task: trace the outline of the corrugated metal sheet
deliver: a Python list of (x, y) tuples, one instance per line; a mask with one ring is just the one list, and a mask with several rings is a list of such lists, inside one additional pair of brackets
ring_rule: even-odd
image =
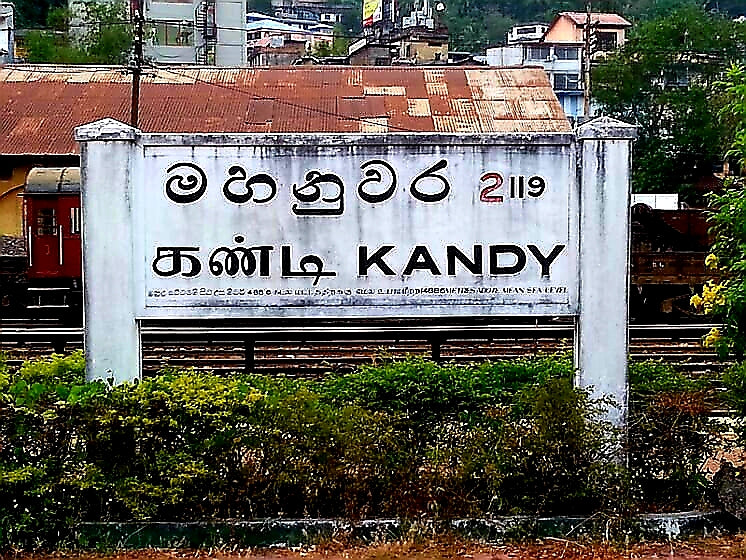
[[(602, 25), (617, 26), (630, 27), (633, 25), (627, 20), (618, 14), (612, 13), (591, 13), (591, 19), (592, 23), (598, 23)], [(577, 25), (585, 25), (587, 20), (587, 14), (584, 12), (561, 12), (558, 16), (566, 16), (572, 20)]]
[[(465, 133), (526, 132), (570, 132), (570, 127), (542, 69), (517, 68), (495, 69), (372, 67), (315, 67), (240, 69), (175, 67), (147, 71), (142, 81), (140, 104), (140, 127), (146, 132), (249, 132), (272, 133), (297, 132), (346, 133), (429, 132)], [(42, 66), (0, 67), (0, 154), (65, 154), (78, 152), (73, 136), (73, 127), (107, 117), (129, 122), (131, 78), (120, 69), (106, 68)]]

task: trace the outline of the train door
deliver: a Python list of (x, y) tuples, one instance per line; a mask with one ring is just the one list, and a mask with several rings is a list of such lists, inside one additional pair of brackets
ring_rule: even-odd
[(81, 253), (81, 228), (80, 197), (67, 195), (59, 197), (58, 210), (58, 233), (62, 254), (60, 259), (62, 276), (70, 278), (79, 278), (82, 272)]
[(61, 259), (65, 249), (61, 242), (58, 206), (58, 197), (36, 197), (31, 200), (29, 227), (27, 233), (27, 240), (29, 248), (29, 277), (46, 277), (59, 276), (61, 272)]

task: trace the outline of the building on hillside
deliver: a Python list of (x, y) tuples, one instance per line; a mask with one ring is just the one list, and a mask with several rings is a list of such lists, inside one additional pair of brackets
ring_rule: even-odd
[[(382, 133), (401, 131), (454, 133), (461, 132), (488, 133), (533, 131), (569, 132), (569, 127), (545, 74), (539, 69), (477, 69), (460, 67), (431, 69), (414, 67), (368, 68), (303, 66), (287, 68), (225, 69), (196, 67), (158, 68), (142, 77), (140, 103), (140, 129), (150, 132), (224, 132), (269, 133), (299, 132)], [(77, 67), (52, 67), (16, 66), (0, 68), (0, 176), (8, 179), (0, 179), (0, 235), (18, 235), (21, 230), (20, 194), (26, 173), (33, 166), (79, 166), (78, 146), (73, 139), (73, 127), (108, 116), (125, 122), (129, 120), (131, 79), (118, 68), (88, 68), (84, 74)]]
[(567, 116), (577, 117), (583, 115), (584, 101), (584, 94), (582, 82), (582, 43), (557, 43), (553, 44), (542, 42), (503, 47), (499, 47), (487, 49), (487, 65), (496, 67), (507, 66), (540, 67), (545, 70), (561, 105)]
[(328, 22), (310, 12), (302, 12), (296, 17), (285, 16), (281, 14), (273, 16), (255, 12), (249, 12), (246, 16), (247, 25), (256, 22), (272, 21), (281, 23), (308, 31), (314, 32), (327, 31), (332, 35), (334, 28), (334, 21)]
[[(243, 29), (246, 21), (246, 6), (244, 0), (140, 0), (143, 5), (145, 22), (144, 29), (144, 54), (146, 59), (160, 64), (194, 64), (224, 66), (241, 66), (246, 64), (246, 35)], [(73, 22), (77, 27), (83, 24), (79, 11), (80, 0), (68, 0), (68, 6), (74, 15)], [(137, 3), (133, 0), (130, 3), (130, 14), (136, 9)], [(107, 2), (111, 0), (91, 0), (95, 2)]]
[(449, 37), (447, 27), (440, 22), (439, 14), (444, 8), (443, 2), (439, 2), (433, 7), (428, 0), (423, 0), (421, 8), (416, 1), (410, 15), (402, 18), (401, 25), (391, 20), (388, 11), (384, 9), (388, 2), (382, 2), (382, 20), (376, 20), (364, 29), (365, 36), (351, 44), (348, 49), (349, 60), (352, 65), (374, 65), (379, 66), (392, 64), (405, 65), (433, 65), (446, 64), (449, 58)]
[(507, 34), (506, 41), (507, 45), (515, 45), (526, 42), (537, 42), (541, 40), (548, 29), (549, 25), (545, 23), (533, 22), (535, 23), (522, 24), (513, 26)]
[(0, 2), (0, 64), (6, 64), (14, 62), (15, 38), (15, 30), (14, 5), (7, 2)]
[[(633, 25), (620, 15), (612, 13), (591, 13), (591, 20), (592, 31), (595, 36), (596, 45), (594, 55), (601, 55), (616, 50), (626, 42), (626, 32)], [(583, 43), (585, 39), (585, 30), (587, 22), (587, 14), (583, 12), (561, 12), (553, 20), (543, 38), (544, 43)]]
[(246, 5), (242, 0), (173, 0), (165, 1), (145, 0), (145, 56), (158, 62), (172, 64), (176, 63), (224, 66), (240, 66), (246, 64), (246, 34), (243, 30), (246, 19)]
[(337, 23), (341, 23), (344, 17), (354, 11), (354, 5), (350, 3), (337, 3), (333, 4), (325, 0), (271, 0), (272, 8), (274, 12), (274, 16), (280, 18), (284, 21), (293, 19), (300, 20), (304, 20), (313, 19), (319, 22), (333, 25)]
[[(492, 66), (507, 66), (542, 67), (546, 72), (563, 109), (568, 116), (575, 117), (583, 116), (584, 110), (583, 60), (585, 43), (584, 32), (587, 17), (585, 13), (572, 12), (563, 12), (556, 17), (540, 39), (531, 41), (527, 40), (517, 44), (487, 49), (487, 65)], [(618, 14), (594, 13), (590, 16), (597, 42), (597, 54), (601, 55), (623, 44), (626, 39), (626, 30), (632, 25)]]
[(305, 28), (295, 27), (273, 19), (255, 20), (247, 24), (247, 65), (252, 66), (272, 66), (291, 65), (298, 59), (310, 53), (314, 53), (323, 47), (330, 48), (334, 40), (333, 27), (322, 24), (318, 24)]
[(447, 29), (443, 28), (437, 30), (418, 27), (410, 27), (401, 29), (397, 29), (390, 34), (382, 38), (364, 37), (351, 44), (348, 49), (349, 61), (351, 65), (373, 66), (446, 64), (449, 56), (448, 46), (449, 40)]

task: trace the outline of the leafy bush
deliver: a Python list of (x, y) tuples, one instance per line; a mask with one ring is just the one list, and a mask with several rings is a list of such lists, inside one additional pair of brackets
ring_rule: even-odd
[[(56, 544), (64, 541), (71, 527), (80, 521), (245, 519), (284, 516), (367, 518), (394, 515), (411, 518), (426, 514), (437, 517), (481, 516), (510, 513), (579, 513), (624, 506), (625, 472), (615, 460), (620, 437), (598, 416), (604, 403), (571, 386), (571, 362), (564, 356), (488, 363), (470, 367), (441, 365), (415, 358), (314, 381), (252, 375), (225, 377), (191, 371), (168, 371), (132, 384), (85, 383), (83, 357), (78, 353), (31, 363), (14, 372), (0, 366), (0, 547)], [(687, 485), (694, 480), (692, 470), (672, 471), (670, 465), (687, 464), (696, 455), (695, 446), (667, 457), (659, 441), (669, 429), (682, 427), (681, 418), (666, 414), (655, 418), (656, 444), (642, 450), (631, 448), (643, 459), (634, 466), (654, 469), (634, 476), (643, 499), (690, 500), (692, 492), (686, 488), (685, 499), (658, 490), (662, 476), (677, 475)], [(690, 390), (661, 364), (632, 368), (639, 387)], [(648, 422), (653, 417), (648, 408), (637, 406)], [(670, 410), (656, 401), (653, 410)], [(695, 429), (694, 415), (685, 429)]]
[(333, 403), (351, 402), (370, 409), (390, 413), (404, 413), (420, 422), (437, 421), (446, 415), (478, 412), (495, 405), (509, 403), (520, 389), (534, 383), (542, 383), (553, 377), (571, 378), (573, 368), (569, 356), (543, 356), (538, 358), (488, 362), (472, 366), (441, 365), (420, 357), (412, 358), (402, 361), (391, 361), (375, 366), (361, 366), (356, 373), (332, 377), (323, 383), (321, 390)]
[(701, 468), (704, 459), (713, 453), (716, 442), (717, 427), (709, 417), (714, 404), (714, 396), (706, 380), (687, 378), (671, 366), (660, 361), (648, 361), (630, 364), (630, 418), (628, 428), (628, 452), (632, 501), (641, 504), (647, 504), (650, 509), (679, 510), (698, 506), (705, 497), (708, 485)]
[(726, 401), (732, 408), (737, 416), (741, 418), (740, 429), (740, 435), (742, 439), (746, 439), (746, 407), (746, 362), (740, 362), (729, 369), (722, 378), (727, 390), (725, 396)]

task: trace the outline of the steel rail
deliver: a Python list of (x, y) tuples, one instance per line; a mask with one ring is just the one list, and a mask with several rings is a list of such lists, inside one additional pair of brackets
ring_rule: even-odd
[[(404, 334), (411, 340), (420, 340), (433, 337), (446, 338), (467, 338), (474, 335), (481, 335), (496, 338), (513, 338), (517, 335), (539, 335), (543, 336), (572, 334), (574, 326), (567, 324), (552, 325), (526, 324), (485, 324), (481, 325), (362, 326), (255, 327), (171, 326), (144, 326), (139, 330), (144, 338), (159, 340), (172, 340), (200, 338), (214, 339), (226, 337), (251, 337), (265, 341), (306, 340), (336, 340), (338, 336), (346, 340), (349, 336), (379, 338), (401, 338)], [(67, 327), (34, 326), (30, 327), (0, 327), (0, 340), (13, 341), (38, 340), (51, 337), (83, 340), (84, 329), (80, 327)], [(703, 336), (718, 324), (687, 324), (681, 325), (659, 324), (633, 324), (628, 326), (629, 335), (633, 338), (648, 338), (656, 334), (677, 338), (685, 334), (692, 336)]]

